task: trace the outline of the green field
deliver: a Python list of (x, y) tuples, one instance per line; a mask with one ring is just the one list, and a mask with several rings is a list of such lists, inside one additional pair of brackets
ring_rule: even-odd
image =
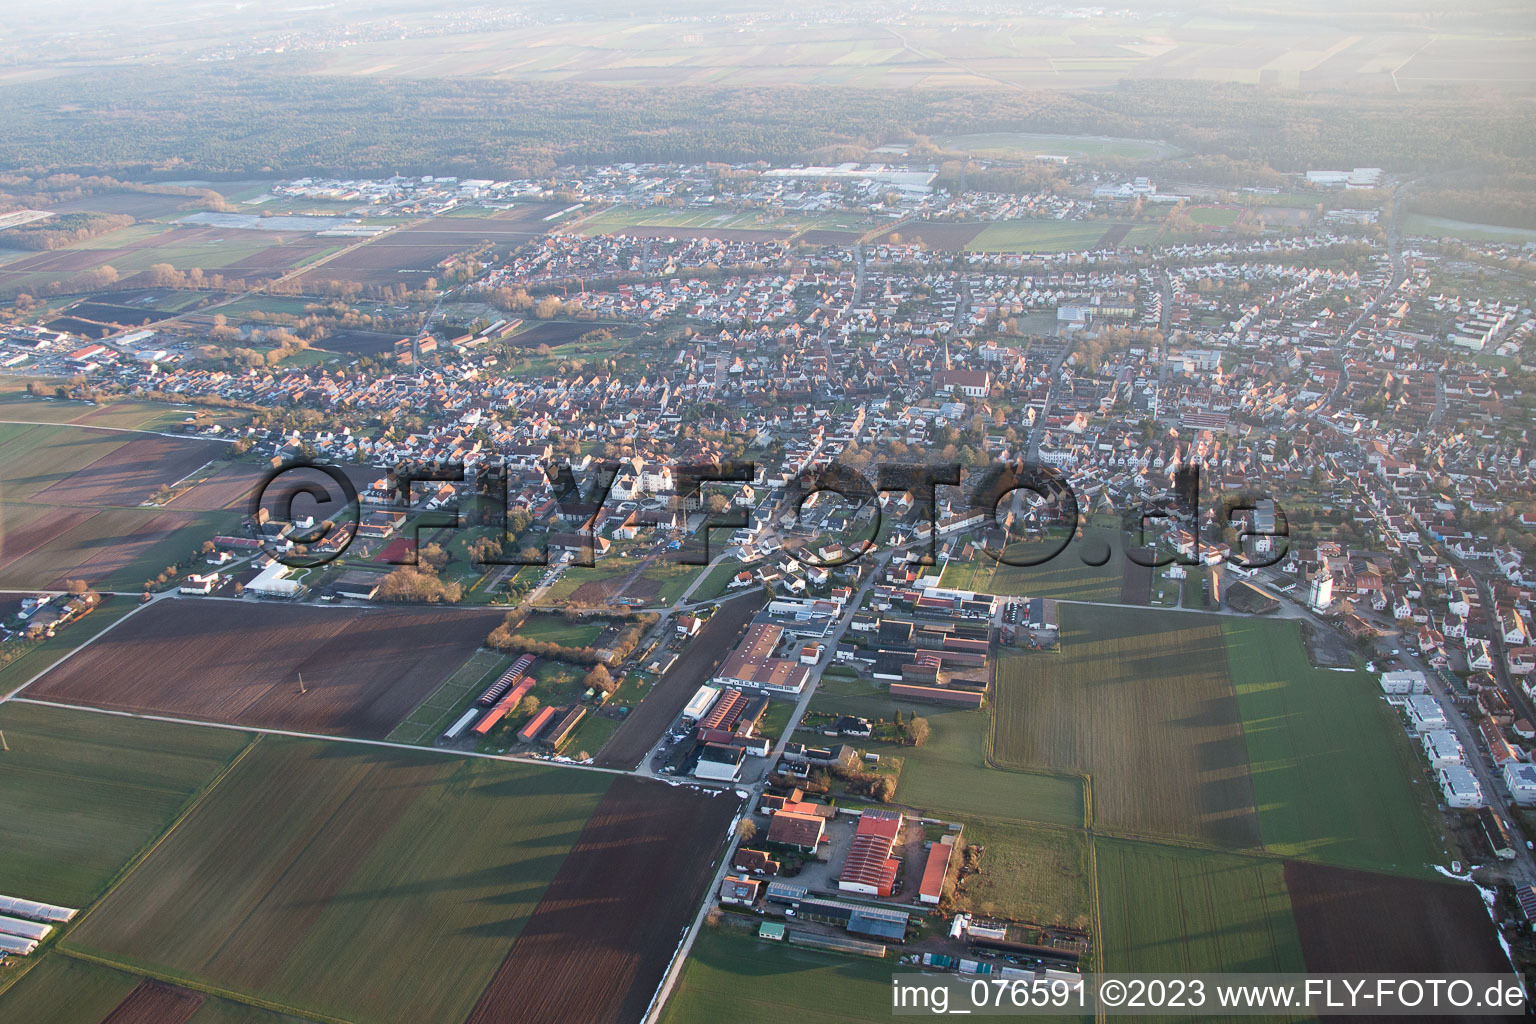
[(604, 621), (587, 619), (569, 622), (559, 615), (545, 614), (531, 614), (517, 630), (518, 635), (529, 640), (569, 647), (585, 647), (596, 641), (606, 627)]
[(136, 854), (165, 830), (180, 811), (250, 742), (250, 735), (236, 730), (206, 729), (11, 702), (0, 705), (0, 725), (10, 750), (0, 756), (0, 874), (0, 892), (80, 908), (93, 901)]
[(31, 1024), (93, 1024), (105, 1018), (119, 1002), (131, 992), (140, 981), (138, 977), (92, 963), (74, 959), (57, 953), (46, 953), (36, 964), (28, 964), (25, 975), (0, 992), (0, 1019)]
[(702, 929), (696, 939), (679, 982), (660, 1019), (665, 1024), (716, 1024), (725, 1020), (737, 1024), (780, 1024), (787, 1020), (803, 1024), (872, 1024), (891, 1021), (890, 978), (896, 966), (890, 962), (799, 947), (757, 939), (754, 933), (724, 925)]
[(991, 223), (965, 246), (967, 252), (1034, 252), (1049, 253), (1093, 249), (1113, 224), (1107, 221), (1081, 221), (1044, 219), (1000, 221)]
[(379, 1024), (464, 1019), (517, 936), (611, 780), (607, 775), (267, 737), (259, 740), (229, 776), (64, 940), (65, 946), (123, 966), (208, 985), (284, 1008)]
[(828, 713), (861, 715), (877, 722), (893, 720), (897, 710), (927, 718), (931, 728), (931, 738), (921, 747), (900, 746), (879, 740), (859, 742), (860, 749), (903, 757), (905, 764), (895, 798), (898, 803), (966, 820), (979, 817), (1011, 822), (1040, 822), (1081, 827), (1085, 814), (1081, 780), (1069, 775), (991, 768), (986, 761), (988, 712), (957, 709), (934, 705), (892, 701), (885, 684), (825, 675), (809, 708)]
[(45, 424), (59, 424), (84, 421), (88, 416), (90, 425), (149, 430), (175, 430), (194, 414), (203, 410), (128, 400), (115, 401), (102, 405), (93, 405), (73, 400), (52, 400), (33, 397), (21, 391), (0, 391), (0, 420)]
[(727, 593), (727, 588), (732, 579), (744, 569), (743, 564), (733, 559), (726, 559), (710, 570), (705, 578), (694, 591), (691, 597), (692, 601), (707, 601), (716, 599)]
[[(136, 975), (62, 953), (49, 953), (29, 965), (28, 972), (0, 994), (0, 1019), (38, 1024), (94, 1024), (102, 1019), (143, 980)], [(303, 1019), (208, 995), (203, 1004), (191, 1017), (189, 1024), (302, 1024)]]
[(1191, 221), (1200, 225), (1225, 227), (1236, 223), (1242, 214), (1241, 210), (1229, 207), (1218, 207), (1200, 206), (1189, 209), (1188, 214)]
[(25, 500), (109, 454), (129, 441), (133, 436), (125, 433), (82, 430), (63, 426), (0, 424), (0, 499), (11, 501)]
[(512, 657), (487, 650), (477, 652), (387, 736), (389, 741), (423, 745), (429, 745), (448, 728), (463, 711), (472, 697), (481, 692), (511, 664)]
[(1478, 242), (1503, 242), (1517, 245), (1536, 240), (1536, 230), (1474, 223), (1416, 213), (1407, 213), (1401, 219), (1400, 230), (1402, 234), (1455, 239)]
[[(1072, 540), (1060, 554), (1048, 557), (1060, 544), (1059, 540), (1009, 544), (1006, 556), (1013, 560), (1046, 559), (1041, 565), (1023, 566), (1003, 563), (982, 551), (967, 560), (953, 560), (943, 567), (942, 586), (1002, 595), (1113, 602), (1119, 602), (1124, 564), (1123, 546), (1117, 531), (1100, 526), (1084, 526), (1082, 538)], [(1101, 559), (1106, 552), (1109, 557), (1104, 564), (1095, 566), (1084, 563), (1084, 556)]]
[(1095, 842), (1104, 970), (1133, 972), (1299, 972), (1305, 970), (1280, 861), (1145, 843), (1099, 838)]
[(1277, 853), (1354, 867), (1409, 874), (1427, 874), (1430, 864), (1449, 860), (1425, 822), (1435, 797), (1422, 780), (1424, 771), (1397, 718), (1367, 675), (1312, 668), (1295, 622), (1228, 618), (1223, 620), (1229, 668), (1242, 717), (1261, 832), (1267, 848)]
[(632, 227), (674, 228), (699, 230), (712, 229), (735, 231), (793, 232), (808, 229), (841, 230), (863, 233), (875, 225), (871, 219), (855, 213), (820, 213), (796, 214), (779, 211), (723, 208), (615, 206), (591, 215), (575, 224), (575, 229), (584, 235), (619, 234)]
[(994, 761), (1010, 767), (1080, 773), (1091, 777), (1093, 823), (1137, 835), (1179, 836), (1230, 846), (1256, 846), (1258, 841), (1240, 723), (1228, 676), (1221, 626), (1216, 618), (1149, 610), (1071, 605), (1060, 607), (1061, 651), (1003, 654), (997, 672), (991, 747)]
[(1078, 829), (1012, 825), (989, 821), (966, 822), (964, 843), (983, 847), (980, 872), (964, 879), (954, 897), (958, 908), (991, 917), (1000, 916), (1020, 921), (1076, 927), (1091, 930), (1091, 872), (1087, 834)]

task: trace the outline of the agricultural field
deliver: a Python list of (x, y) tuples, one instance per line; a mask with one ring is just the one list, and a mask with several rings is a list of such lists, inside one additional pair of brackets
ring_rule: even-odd
[(136, 610), (139, 606), (127, 598), (115, 595), (103, 595), (103, 601), (95, 610), (55, 631), (54, 636), (28, 643), (27, 649), (0, 668), (0, 695), (8, 695), (56, 664), (65, 657)]
[(243, 514), (235, 509), (212, 513), (146, 508), (108, 508), (95, 511), (85, 508), (16, 505), (0, 504), (0, 587), (19, 588), (58, 587), (67, 579), (83, 579), (100, 589), (137, 590), (172, 564), (184, 564), (209, 536), (232, 532)]
[(1015, 920), (1074, 927), (1091, 931), (1093, 882), (1087, 834), (1079, 829), (1013, 825), (990, 821), (965, 822), (964, 843), (983, 848), (979, 873), (965, 877), (955, 894), (956, 907), (989, 917), (999, 916)]
[(730, 791), (706, 793), (625, 777), (614, 779), (468, 1020), (468, 1024), (491, 1024), (512, 1019), (527, 1024), (641, 1020), (710, 881), (727, 831), (741, 803)]
[(1306, 970), (1281, 863), (1276, 860), (1102, 837), (1094, 839), (1101, 926), (1101, 961), (1106, 971), (1163, 972), (1225, 971), (1234, 972), (1297, 972)]
[(168, 264), (180, 271), (195, 269), (236, 278), (272, 278), (300, 266), (336, 246), (336, 240), (316, 238), (311, 230), (250, 230), (191, 223), (170, 224), (142, 222), (55, 250), (35, 253), (0, 267), (0, 293), (40, 287), (101, 266), (112, 266), (124, 280), (157, 264)]
[(1080, 773), (1091, 779), (1092, 819), (1097, 826), (1140, 835), (1180, 836), (1237, 848), (1258, 847), (1260, 840), (1241, 721), (1228, 677), (1222, 630), (1218, 620), (1173, 613), (1071, 605), (1060, 608), (1061, 652), (1004, 654), (998, 667), (991, 738), (993, 759), (1009, 767)]
[(322, 608), (214, 600), (170, 599), (147, 608), (31, 685), (24, 693), (33, 698), (133, 712), (166, 714), (203, 720), (372, 738), (385, 737), (474, 652), (503, 615), (492, 610)]
[(413, 1024), (425, 1020), (463, 1020), (530, 919), (612, 780), (602, 774), (265, 736), (165, 840), (64, 939), (63, 946), (132, 970), (147, 970), (291, 1009), (373, 1024)]
[(512, 657), (490, 650), (480, 650), (473, 655), (386, 737), (390, 741), (430, 746), (465, 709), (472, 698), (485, 690), (512, 662)]
[(87, 907), (141, 849), (162, 833), (188, 803), (250, 743), (251, 735), (236, 730), (208, 729), (81, 712), (13, 701), (0, 705), (0, 726), (10, 750), (0, 758), (0, 881), (0, 892), (73, 907)]
[(1227, 662), (1241, 716), (1260, 831), (1266, 848), (1280, 854), (1343, 866), (1425, 876), (1432, 865), (1450, 859), (1425, 822), (1434, 819), (1433, 796), (1422, 782), (1423, 769), (1400, 724), (1369, 675), (1312, 668), (1296, 622), (1229, 618), (1223, 620)]
[(750, 932), (731, 922), (700, 929), (678, 984), (660, 1018), (663, 1024), (713, 1024), (726, 1020), (743, 1024), (780, 1024), (789, 1019), (801, 1024), (884, 1024), (891, 1019), (890, 980), (893, 969), (889, 963), (856, 956), (845, 956), (755, 938), (755, 920)]
[[(100, 506), (137, 506), (150, 499), (160, 486), (174, 483), (228, 452), (228, 445), (214, 441), (184, 440), (160, 436), (137, 436), (117, 446), (102, 457), (35, 493), (32, 500), (46, 504)], [(51, 443), (48, 450), (56, 451), (58, 446)]]
[(39, 962), (29, 965), (25, 974), (0, 992), (0, 1019), (38, 1024), (95, 1024), (102, 1020), (137, 987), (139, 979), (132, 975), (93, 963), (68, 957), (58, 953), (46, 953)]
[(1511, 963), (1499, 946), (1480, 895), (1473, 886), (1437, 880), (1412, 879), (1292, 861), (1283, 867), (1308, 972), (1343, 973), (1391, 970), (1406, 973), (1484, 972), (1506, 973)]

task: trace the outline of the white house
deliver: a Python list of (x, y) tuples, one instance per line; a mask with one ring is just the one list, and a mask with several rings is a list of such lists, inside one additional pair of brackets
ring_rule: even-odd
[(1421, 743), (1431, 768), (1438, 769), (1450, 765), (1463, 763), (1463, 749), (1455, 733), (1447, 728), (1427, 731), (1421, 735)]
[(1473, 773), (1463, 765), (1449, 765), (1439, 769), (1439, 780), (1443, 795), (1447, 805), (1454, 808), (1474, 808), (1483, 806), (1484, 802), (1481, 787)]
[(1445, 728), (1449, 725), (1443, 709), (1435, 698), (1426, 694), (1409, 696), (1407, 704), (1407, 712), (1409, 721), (1415, 732), (1420, 733)]
[(1516, 804), (1522, 806), (1536, 806), (1536, 764), (1509, 760), (1502, 765), (1504, 780)]
[(1426, 692), (1427, 684), (1424, 673), (1416, 671), (1399, 670), (1381, 673), (1380, 684), (1384, 693), (1396, 695), (1421, 694)]

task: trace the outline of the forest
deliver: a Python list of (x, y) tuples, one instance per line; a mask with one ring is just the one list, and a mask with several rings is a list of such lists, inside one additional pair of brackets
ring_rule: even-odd
[(0, 88), (8, 124), (0, 139), (0, 172), (102, 174), (141, 180), (270, 176), (442, 173), (489, 177), (540, 176), (563, 164), (620, 161), (775, 161), (851, 159), (880, 141), (956, 132), (1033, 131), (1163, 138), (1192, 153), (1220, 156), (1240, 166), (1292, 172), (1314, 167), (1384, 166), (1398, 173), (1476, 173), (1495, 179), (1536, 157), (1535, 100), (1519, 96), (1464, 96), (1451, 89), (1435, 96), (1282, 91), (1242, 85), (1178, 81), (1132, 81), (1104, 91), (894, 91), (846, 88), (623, 89), (592, 85), (454, 79), (430, 81), (332, 77), (241, 65), (241, 70), (135, 68), (14, 83)]

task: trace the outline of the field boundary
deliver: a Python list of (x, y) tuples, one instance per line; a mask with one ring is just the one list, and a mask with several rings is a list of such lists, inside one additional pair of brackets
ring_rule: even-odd
[(355, 1024), (348, 1020), (269, 1001), (258, 997), (230, 991), (170, 972), (116, 961), (98, 954), (58, 946), (55, 951), (62, 956), (136, 976), (175, 985), (221, 999), (323, 1024)]
[(477, 758), (532, 765), (538, 765), (619, 775), (632, 775), (629, 771), (573, 762), (417, 745), (387, 740), (314, 733), (260, 726), (241, 725), (93, 707), (25, 697), (11, 697), (17, 702), (90, 713), (192, 726), (197, 726), (315, 741), (353, 744), (416, 752), (425, 752), (450, 757)]

